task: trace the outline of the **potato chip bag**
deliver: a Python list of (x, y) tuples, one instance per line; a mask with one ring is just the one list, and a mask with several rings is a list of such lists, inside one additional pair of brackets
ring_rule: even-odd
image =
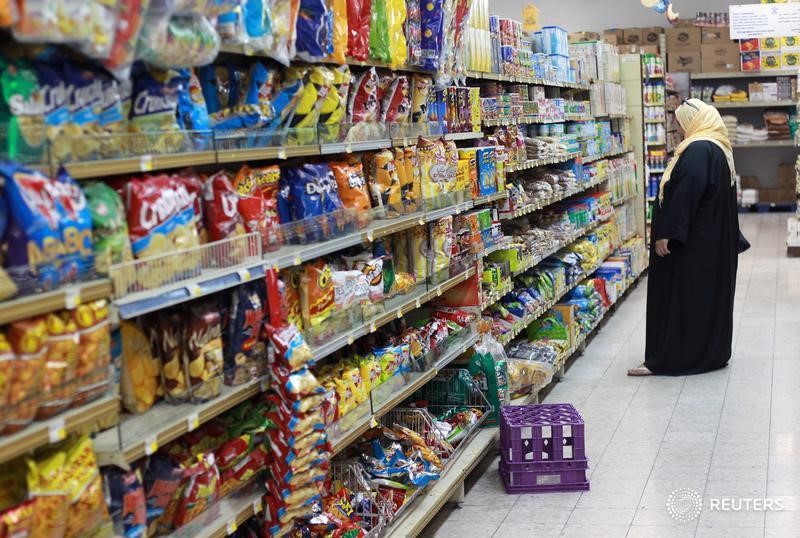
[(383, 62), (389, 63), (392, 59), (392, 54), (389, 35), (390, 29), (389, 25), (388, 0), (372, 0), (369, 27), (369, 52), (371, 58)]
[(400, 75), (394, 78), (387, 90), (382, 97), (381, 116), (381, 121), (391, 123), (398, 123), (403, 124), (408, 122), (410, 118), (411, 106), (411, 96), (408, 76)]
[(326, 205), (326, 189), (322, 182), (328, 175), (328, 168), (326, 163), (308, 163), (299, 166), (283, 168), (281, 179), (285, 178), (289, 188), (289, 194), (291, 201), (291, 210), (292, 220), (302, 220), (309, 219), (304, 223), (302, 231), (307, 242), (318, 242), (325, 238), (322, 220), (314, 217), (319, 217), (328, 212)]
[(208, 242), (208, 234), (205, 227), (204, 212), (204, 183), (199, 174), (189, 167), (171, 177), (176, 184), (176, 191), (183, 202), (180, 207), (187, 206), (190, 201), (194, 211), (194, 217), (193, 219), (197, 235), (198, 244), (203, 244)]
[(334, 291), (334, 300), (336, 311), (344, 311), (352, 307), (366, 302), (370, 300), (369, 289), (369, 285), (365, 274), (360, 270), (351, 270), (347, 271), (333, 271), (332, 276)]
[(48, 336), (46, 340), (47, 350), (42, 381), (43, 397), (37, 412), (37, 420), (44, 420), (58, 414), (70, 406), (74, 389), (69, 383), (74, 380), (78, 358), (80, 340), (75, 322), (67, 316), (54, 313), (49, 313), (46, 318)]
[(380, 113), (380, 102), (378, 96), (378, 87), (379, 81), (377, 73), (374, 68), (370, 68), (357, 76), (350, 90), (348, 109), (348, 119), (350, 123), (370, 122), (374, 122), (378, 121)]
[(64, 133), (68, 139), (70, 160), (83, 160), (91, 158), (96, 158), (99, 154), (101, 140), (100, 119), (98, 111), (102, 109), (103, 99), (103, 79), (95, 72), (88, 68), (66, 60), (61, 70), (69, 88), (70, 96), (68, 103), (69, 118), (64, 127)]
[(18, 536), (26, 538), (33, 535), (32, 532), (35, 526), (35, 509), (34, 511), (35, 500), (28, 500), (0, 511), (0, 529), (2, 529), (2, 537), (16, 537)]
[(87, 436), (82, 436), (68, 449), (68, 457), (66, 465), (72, 470), (67, 487), (70, 503), (66, 523), (65, 538), (78, 538), (95, 532), (103, 525), (109, 522), (109, 518), (101, 478), (94, 453), (91, 439)]
[(140, 469), (132, 469), (127, 472), (112, 466), (102, 468), (105, 487), (109, 501), (109, 511), (113, 522), (116, 535), (126, 538), (135, 538), (145, 536), (147, 521), (147, 515), (143, 482)]
[(329, 0), (300, 0), (299, 10), (296, 27), (296, 54), (299, 59), (312, 63), (322, 61), (333, 52), (333, 13)]
[(303, 268), (291, 268), (281, 270), (281, 281), (283, 282), (281, 298), (281, 310), (283, 314), (282, 318), (289, 324), (296, 325), (301, 331), (303, 328), (303, 317), (301, 312), (300, 299), (300, 295), (301, 281), (303, 272)]
[(421, 188), (423, 199), (436, 199), (447, 192), (448, 177), (448, 163), (446, 157), (444, 145), (441, 140), (431, 140), (420, 137), (417, 146), (417, 153), (419, 164)]
[(371, 191), (373, 200), (376, 207), (384, 207), (388, 216), (396, 216), (404, 212), (400, 180), (394, 158), (394, 153), (389, 149), (380, 151), (374, 155), (372, 168), (373, 174), (370, 179)]
[(44, 98), (43, 107), (45, 136), (51, 143), (51, 157), (58, 162), (64, 161), (70, 157), (69, 151), (70, 147), (69, 143), (64, 143), (65, 128), (70, 119), (69, 110), (69, 104), (72, 88), (66, 82), (66, 78), (54, 64), (53, 60), (41, 60), (33, 61), (32, 66), (35, 70), (39, 85), (39, 92)]
[(319, 123), (320, 112), (329, 92), (332, 92), (333, 80), (333, 73), (325, 67), (314, 67), (306, 68), (292, 67), (287, 72), (286, 81), (303, 80), (303, 88), (290, 123), (290, 127), (297, 128), (305, 128), (314, 127)]
[(38, 163), (44, 160), (46, 134), (44, 121), (46, 108), (40, 89), (36, 72), (28, 62), (20, 61), (0, 60), (0, 95), (2, 95), (2, 105), (0, 109), (0, 116), (3, 124), (7, 124), (7, 147), (3, 148), (9, 158), (23, 162)]
[(411, 268), (412, 272), (418, 281), (424, 281), (428, 275), (428, 258), (430, 254), (428, 246), (428, 233), (426, 225), (420, 225), (410, 229), (410, 259), (413, 265)]
[(432, 274), (435, 275), (449, 267), (454, 237), (453, 232), (453, 216), (447, 216), (434, 221), (430, 225), (430, 245), (432, 257), (431, 260)]
[(404, 26), (405, 33), (408, 49), (408, 65), (415, 66), (421, 65), (422, 61), (421, 40), (422, 40), (421, 27), (421, 13), (420, 2), (417, 0), (406, 0), (406, 18)]
[(428, 121), (428, 108), (430, 100), (430, 95), (433, 90), (433, 81), (430, 77), (417, 74), (414, 74), (411, 83), (411, 92), (412, 96), (411, 107), (411, 120), (415, 123), (422, 123)]
[(392, 254), (394, 260), (394, 264), (398, 272), (409, 273), (412, 269), (409, 264), (409, 234), (407, 230), (399, 232), (393, 236)]
[[(326, 86), (324, 90), (325, 94), (322, 98), (322, 102), (319, 111), (319, 123), (323, 125), (334, 126), (338, 127), (345, 118), (347, 106), (347, 90), (349, 86), (349, 70), (346, 71), (347, 81), (342, 80), (345, 75), (341, 68), (330, 69), (326, 67), (321, 67), (325, 72), (325, 78)], [(342, 95), (339, 90), (340, 86), (346, 94)], [(341, 66), (345, 68), (348, 66)]]
[(128, 412), (140, 414), (148, 410), (156, 401), (160, 379), (160, 364), (157, 356), (153, 356), (147, 335), (136, 323), (129, 321), (121, 321), (120, 326), (122, 338), (122, 363), (120, 387), (123, 405)]
[(272, 20), (272, 45), (266, 52), (270, 57), (284, 65), (289, 66), (292, 58), (295, 56), (296, 25), (300, 3), (300, 0), (271, 0)]
[(134, 61), (138, 37), (145, 19), (145, 15), (151, 0), (129, 0), (120, 4), (117, 18), (113, 26), (115, 32), (112, 43), (110, 53), (102, 63), (111, 72), (123, 79), (128, 78), (127, 72)]
[(10, 211), (10, 222), (6, 236), (7, 246), (7, 257), (5, 261), (12, 278), (16, 267), (26, 277), (33, 276), (44, 289), (52, 288), (60, 282), (58, 267), (59, 257), (63, 251), (62, 237), (60, 223), (61, 216), (53, 193), (55, 189), (52, 181), (41, 173), (11, 162), (2, 162), (0, 166), (0, 176), (5, 182), (4, 190)]
[(362, 164), (355, 160), (347, 162), (333, 162), (329, 163), (329, 167), (333, 174), (338, 187), (338, 194), (344, 206), (344, 207), (358, 210), (360, 219), (363, 211), (369, 211), (371, 208), (370, 198), (368, 193)]
[(347, 51), (347, 55), (358, 61), (366, 61), (369, 56), (370, 26), (371, 8), (371, 0), (352, 0), (347, 2), (347, 26), (348, 32)]
[(161, 364), (161, 385), (166, 401), (170, 403), (177, 403), (188, 401), (189, 397), (188, 388), (188, 368), (184, 364), (183, 358), (184, 352), (183, 348), (185, 344), (184, 335), (184, 317), (179, 311), (160, 311), (153, 318), (153, 323), (148, 329), (153, 332), (151, 336), (151, 342), (155, 339)]
[(88, 182), (83, 185), (83, 192), (86, 197), (92, 221), (92, 241), (96, 270), (101, 274), (107, 274), (111, 265), (127, 262), (133, 259), (129, 237), (124, 205), (117, 192), (106, 184), (101, 182)]
[(244, 235), (246, 232), (243, 219), (238, 210), (239, 196), (233, 188), (229, 174), (223, 169), (207, 179), (204, 190), (204, 202), (208, 233), (210, 241), (217, 241), (232, 237)]
[(365, 253), (354, 257), (344, 257), (349, 269), (358, 270), (362, 272), (365, 276), (369, 287), (369, 299), (373, 302), (380, 302), (384, 299), (383, 258), (375, 258), (369, 253)]
[(239, 385), (259, 377), (262, 372), (267, 350), (261, 338), (262, 322), (265, 316), (265, 307), (266, 294), (263, 281), (254, 281), (237, 287), (231, 295), (230, 320), (224, 353), (225, 363), (225, 384), (230, 385)]
[(200, 301), (192, 304), (188, 309), (183, 335), (185, 339), (184, 352), (184, 359), (188, 373), (189, 388), (192, 402), (197, 403), (210, 400), (218, 396), (222, 386), (224, 363), (220, 314), (214, 301)]
[(408, 58), (407, 40), (404, 31), (407, 13), (406, 0), (386, 0), (388, 13), (388, 37), (392, 68), (396, 69), (407, 64)]
[(347, 60), (348, 30), (348, 4), (347, 0), (331, 0), (332, 19), (332, 51), (326, 60), (339, 64), (345, 64)]
[(70, 501), (68, 490), (71, 470), (66, 467), (68, 453), (61, 449), (33, 458), (27, 458), (27, 483), (29, 495), (34, 502), (34, 518), (30, 536), (51, 537), (61, 537), (65, 533)]
[(182, 482), (184, 470), (173, 458), (161, 453), (157, 453), (145, 460), (143, 476), (144, 480), (146, 513), (147, 517), (148, 536), (156, 536), (160, 527), (171, 528), (171, 514), (167, 514), (172, 499)]
[(306, 328), (319, 327), (329, 318), (335, 305), (335, 297), (330, 265), (321, 258), (304, 264), (299, 289), (300, 301), (303, 323)]
[(456, 178), (458, 167), (459, 154), (455, 141), (451, 140), (443, 141), (445, 155), (447, 180), (446, 178), (445, 188), (447, 192), (454, 192), (458, 190), (456, 182)]
[[(178, 98), (178, 91), (182, 82), (176, 72), (160, 71), (153, 69), (148, 69), (142, 64), (137, 64), (134, 69), (133, 76), (131, 116), (128, 126), (129, 131), (137, 133), (149, 133), (181, 130), (177, 120)], [(157, 149), (162, 152), (171, 151), (178, 151), (182, 145), (182, 137), (175, 136), (161, 135)], [(145, 142), (141, 141), (145, 146), (139, 148), (141, 154), (157, 152)], [(132, 142), (135, 146), (139, 141), (135, 138)]]
[(56, 199), (61, 216), (60, 223), (62, 238), (63, 251), (60, 256), (61, 261), (59, 269), (61, 282), (73, 282), (77, 280), (83, 280), (92, 275), (94, 270), (94, 260), (92, 238), (92, 217), (85, 195), (78, 184), (63, 167), (59, 169), (55, 183), (57, 187)]
[(185, 484), (176, 509), (173, 521), (174, 527), (181, 527), (192, 520), (206, 510), (219, 499), (219, 471), (214, 462), (214, 456), (212, 452), (198, 457), (198, 461), (194, 463), (184, 470), (184, 478)]
[(443, 0), (430, 0), (424, 4), (421, 4), (421, 19), (422, 37), (421, 44), (423, 61), (422, 65), (424, 69), (432, 71), (438, 71), (444, 33), (444, 17)]

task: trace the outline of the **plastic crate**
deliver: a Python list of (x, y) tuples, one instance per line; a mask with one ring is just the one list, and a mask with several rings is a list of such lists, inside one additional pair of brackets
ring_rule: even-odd
[(509, 463), (549, 462), (567, 460), (586, 460), (584, 429), (584, 421), (572, 404), (536, 404), (524, 406), (507, 406), (501, 408), (500, 441), (502, 461)]
[(586, 491), (590, 489), (590, 485), (586, 475), (588, 464), (587, 460), (574, 460), (568, 461), (544, 463), (512, 464), (500, 461), (499, 468), (507, 493), (532, 493), (578, 491)]

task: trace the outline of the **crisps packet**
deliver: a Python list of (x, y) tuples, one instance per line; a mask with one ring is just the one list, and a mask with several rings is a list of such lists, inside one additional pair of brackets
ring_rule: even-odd
[(129, 0), (120, 4), (118, 15), (112, 26), (115, 32), (109, 54), (103, 62), (104, 67), (114, 74), (121, 80), (128, 78), (131, 66), (134, 62), (138, 37), (145, 19), (145, 15), (151, 0)]
[(394, 153), (390, 150), (382, 150), (374, 155), (373, 160), (373, 174), (371, 178), (371, 193), (376, 207), (385, 207), (387, 217), (396, 216), (404, 212), (400, 180), (394, 158)]
[(330, 265), (320, 258), (304, 265), (304, 269), (300, 281), (300, 304), (304, 327), (308, 329), (319, 329), (331, 315), (335, 304), (335, 298)]
[(383, 122), (404, 124), (408, 122), (410, 117), (411, 101), (408, 77), (401, 75), (394, 78), (390, 86), (383, 96), (381, 119)]
[(63, 166), (59, 169), (55, 183), (58, 188), (57, 201), (61, 216), (60, 224), (62, 239), (63, 251), (60, 256), (61, 260), (59, 270), (61, 274), (60, 281), (65, 282), (71, 282), (83, 280), (94, 274), (94, 260), (92, 238), (92, 218), (85, 195), (75, 180), (67, 172)]
[(348, 0), (331, 0), (332, 20), (332, 34), (331, 38), (332, 44), (332, 51), (326, 60), (339, 64), (346, 64), (346, 59), (348, 40)]
[(407, 189), (403, 191), (403, 198), (408, 212), (418, 211), (422, 205), (422, 198), (421, 177), (416, 145), (404, 148), (405, 158)]
[(407, 41), (404, 32), (404, 26), (407, 14), (406, 0), (386, 0), (388, 13), (388, 33), (389, 47), (391, 58), (391, 65), (394, 70), (406, 64), (408, 59)]
[(300, 5), (296, 28), (296, 50), (298, 59), (312, 63), (322, 61), (333, 52), (332, 36), (333, 32), (333, 13), (329, 0), (300, 0)]
[(350, 123), (371, 122), (375, 122), (378, 120), (380, 111), (380, 103), (377, 95), (379, 80), (375, 68), (370, 68), (357, 76), (351, 89), (350, 93), (348, 109), (348, 118)]
[(120, 386), (123, 405), (127, 411), (138, 414), (146, 412), (155, 402), (158, 394), (159, 386), (159, 379), (161, 367), (158, 357), (152, 354), (149, 340), (146, 334), (136, 323), (129, 321), (121, 321), (120, 326), (122, 337), (122, 353), (123, 357)]
[(272, 10), (273, 20), (272, 33), (273, 39), (271, 47), (267, 49), (268, 55), (272, 58), (285, 66), (289, 66), (292, 58), (294, 58), (296, 50), (296, 25), (300, 4), (300, 0), (270, 0)]
[(371, 0), (352, 0), (347, 2), (347, 26), (348, 32), (347, 51), (347, 55), (358, 61), (366, 61), (369, 55), (371, 4)]
[(186, 340), (184, 351), (191, 400), (195, 403), (205, 402), (214, 398), (220, 394), (223, 377), (224, 364), (222, 340), (221, 319), (216, 305), (213, 301), (193, 303), (188, 309), (184, 331), (184, 336)]
[[(430, 273), (432, 278), (441, 278), (439, 273), (447, 270), (449, 266), (453, 243), (454, 238), (453, 233), (453, 216), (446, 216), (435, 221), (430, 224), (430, 246), (432, 255), (431, 262), (431, 269)], [(444, 275), (445, 278), (450, 275)]]
[(0, 60), (0, 89), (2, 97), (2, 108), (0, 108), (0, 117), (8, 118), (2, 122), (7, 124), (7, 147), (3, 148), (9, 158), (26, 163), (38, 163), (43, 161), (46, 136), (44, 119), (45, 105), (41, 95), (36, 73), (28, 62)]
[(415, 123), (422, 123), (427, 121), (428, 117), (428, 108), (430, 100), (430, 96), (433, 89), (433, 82), (430, 77), (416, 74), (412, 76), (411, 90), (412, 94), (411, 113), (411, 120)]
[(420, 2), (417, 0), (406, 0), (406, 18), (404, 28), (406, 41), (408, 48), (408, 58), (407, 63), (412, 66), (418, 66), (422, 64), (422, 54), (421, 45), (422, 39)]
[(258, 378), (264, 373), (265, 363), (267, 359), (267, 350), (261, 338), (262, 321), (265, 317), (266, 301), (266, 293), (263, 280), (241, 285), (231, 293), (230, 319), (225, 349), (225, 384), (236, 386)]
[(431, 199), (435, 200), (447, 192), (448, 170), (448, 165), (445, 154), (444, 146), (440, 139), (432, 140), (420, 137), (417, 146), (417, 155), (419, 163), (421, 191), (423, 199)]
[(412, 271), (418, 282), (423, 281), (428, 277), (428, 258), (430, 254), (428, 247), (428, 231), (426, 225), (419, 225), (411, 229), (409, 241), (410, 245), (410, 258), (413, 264)]
[(389, 0), (372, 0), (369, 29), (369, 50), (371, 58), (383, 62), (388, 63), (392, 61), (392, 54), (389, 35), (390, 30), (389, 21), (388, 5)]
[(421, 6), (421, 26), (422, 30), (421, 51), (423, 60), (422, 67), (427, 70), (434, 71), (438, 71), (439, 67), (439, 60), (442, 48), (442, 37), (444, 32), (443, 21), (444, 17), (443, 0), (430, 0)]
[(233, 237), (245, 235), (246, 231), (242, 217), (238, 210), (239, 197), (231, 183), (230, 177), (226, 171), (222, 170), (213, 175), (207, 180), (204, 191), (205, 214), (210, 241), (217, 241)]

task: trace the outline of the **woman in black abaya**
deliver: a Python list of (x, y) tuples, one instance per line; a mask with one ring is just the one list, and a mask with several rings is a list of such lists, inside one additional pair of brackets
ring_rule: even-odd
[(685, 139), (678, 147), (662, 178), (659, 199), (653, 215), (647, 297), (645, 362), (640, 366), (629, 370), (628, 375), (688, 375), (702, 373), (725, 367), (731, 355), (734, 297), (740, 241), (733, 158), (727, 130), (717, 110), (697, 99), (685, 99), (676, 111), (677, 121), (685, 133)]

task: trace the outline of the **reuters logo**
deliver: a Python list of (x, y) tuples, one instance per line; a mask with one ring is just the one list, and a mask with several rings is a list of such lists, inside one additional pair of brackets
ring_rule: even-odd
[(666, 500), (666, 508), (670, 516), (677, 521), (685, 523), (695, 520), (700, 514), (702, 510), (702, 498), (700, 494), (694, 490), (687, 488), (681, 488), (673, 491)]

